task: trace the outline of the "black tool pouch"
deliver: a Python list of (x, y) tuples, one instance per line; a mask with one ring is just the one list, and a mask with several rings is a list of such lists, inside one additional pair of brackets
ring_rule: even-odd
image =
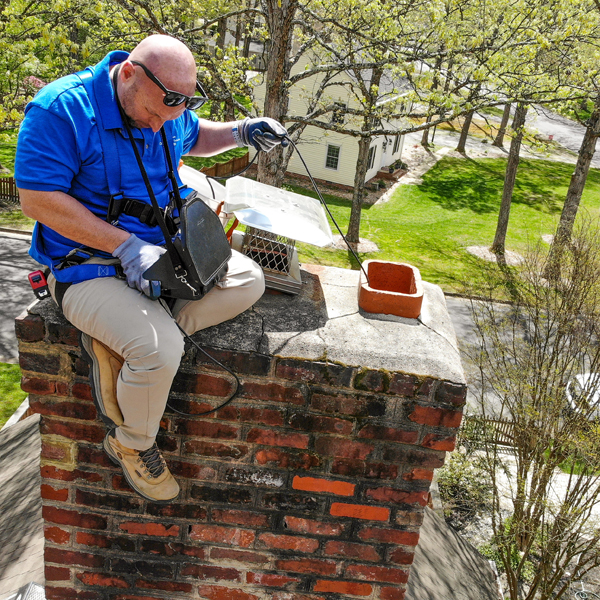
[(206, 294), (227, 272), (227, 264), (232, 254), (231, 249), (219, 217), (207, 206), (196, 192), (192, 192), (186, 199), (180, 211), (179, 229), (173, 239), (173, 244), (183, 268), (176, 269), (171, 258), (171, 253), (167, 252), (151, 267), (143, 275), (145, 279), (160, 281), (162, 290), (161, 297), (197, 300)]

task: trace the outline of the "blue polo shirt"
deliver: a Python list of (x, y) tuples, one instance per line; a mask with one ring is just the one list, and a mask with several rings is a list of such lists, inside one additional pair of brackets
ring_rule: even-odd
[[(25, 117), (19, 132), (15, 164), (15, 178), (19, 188), (43, 191), (61, 191), (77, 199), (100, 219), (106, 219), (110, 195), (98, 128), (102, 127), (111, 135), (114, 131), (118, 156), (120, 189), (125, 196), (151, 204), (143, 179), (119, 111), (109, 73), (111, 67), (129, 57), (127, 52), (117, 51), (108, 54), (99, 64), (87, 68), (93, 75), (92, 82), (95, 97), (100, 114), (96, 115), (81, 78), (75, 74), (61, 78), (42, 88), (26, 108)], [(159, 205), (164, 208), (168, 205), (171, 188), (167, 173), (167, 165), (160, 133), (154, 133), (150, 128), (133, 129), (134, 137)], [(47, 226), (36, 223), (30, 253), (33, 258), (49, 266), (55, 266), (73, 249), (82, 245), (62, 236)], [(175, 168), (183, 154), (187, 154), (197, 141), (199, 124), (195, 114), (187, 109), (178, 119), (165, 123), (166, 138), (172, 141), (171, 152)], [(121, 215), (118, 225), (150, 243), (160, 244), (165, 242), (159, 227), (149, 227), (133, 217)], [(98, 256), (109, 256), (99, 251)]]

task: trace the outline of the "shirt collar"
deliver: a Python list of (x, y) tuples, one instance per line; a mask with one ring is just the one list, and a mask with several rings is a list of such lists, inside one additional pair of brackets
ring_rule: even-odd
[(102, 61), (93, 67), (93, 84), (97, 105), (100, 111), (101, 123), (105, 129), (123, 128), (123, 123), (116, 100), (116, 93), (111, 82), (110, 71), (111, 67), (124, 61), (128, 58), (129, 53), (122, 51), (112, 51)]

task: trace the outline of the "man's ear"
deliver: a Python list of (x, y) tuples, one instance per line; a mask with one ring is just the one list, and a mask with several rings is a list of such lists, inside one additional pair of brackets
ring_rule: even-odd
[(133, 64), (128, 60), (127, 60), (120, 64), (119, 72), (119, 76), (123, 81), (127, 81), (131, 79), (135, 76), (135, 68)]

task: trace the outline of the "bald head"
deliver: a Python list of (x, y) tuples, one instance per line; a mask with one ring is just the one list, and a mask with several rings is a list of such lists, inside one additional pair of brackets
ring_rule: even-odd
[(194, 58), (190, 50), (180, 41), (172, 37), (164, 35), (153, 35), (146, 38), (135, 47), (131, 53), (129, 59), (141, 62), (149, 69), (169, 88), (190, 96), (195, 93), (196, 77), (196, 67)]

